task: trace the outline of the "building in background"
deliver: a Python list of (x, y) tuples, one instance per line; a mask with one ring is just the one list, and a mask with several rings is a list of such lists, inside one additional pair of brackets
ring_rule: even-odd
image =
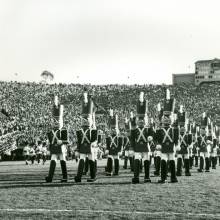
[(220, 81), (220, 59), (215, 59), (211, 60), (201, 60), (196, 62), (195, 65), (195, 85), (198, 85), (203, 82), (215, 82)]
[(195, 63), (195, 73), (178, 74), (174, 74), (172, 75), (173, 81), (173, 85), (176, 85), (184, 83), (185, 84), (191, 84), (200, 85), (201, 83), (208, 82), (220, 82), (220, 59), (214, 58), (216, 59), (210, 60), (200, 60), (196, 62)]

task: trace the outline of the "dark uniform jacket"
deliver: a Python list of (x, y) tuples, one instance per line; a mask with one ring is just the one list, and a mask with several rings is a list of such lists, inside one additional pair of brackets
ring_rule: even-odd
[(207, 140), (208, 140), (206, 135), (200, 135), (197, 139), (199, 150), (201, 152), (206, 153), (207, 151)]
[(154, 137), (154, 131), (152, 127), (145, 127), (143, 128), (137, 128), (133, 130), (131, 130), (131, 147), (133, 148), (135, 152), (150, 152), (149, 146), (148, 143), (148, 136), (150, 136)]
[(192, 153), (195, 155), (199, 153), (197, 149), (198, 146), (198, 142), (196, 141), (197, 142), (193, 142), (193, 146)]
[(186, 134), (188, 133), (181, 134), (180, 132), (179, 136), (179, 140), (180, 148), (181, 148), (179, 152), (177, 153), (182, 154), (187, 154), (188, 152), (188, 148), (192, 143), (192, 134)]
[(174, 151), (174, 145), (176, 145), (178, 144), (179, 136), (179, 129), (175, 127), (176, 128), (170, 127), (165, 127), (158, 129), (156, 132), (156, 137), (157, 143), (161, 145), (161, 152), (164, 153), (173, 153)]
[(77, 131), (77, 149), (79, 153), (86, 154), (91, 154), (91, 143), (95, 141), (97, 141), (97, 131), (96, 129), (92, 129), (88, 128), (86, 129), (81, 129)]
[[(61, 148), (63, 144), (67, 144), (68, 142), (68, 134), (67, 129), (63, 128), (61, 130), (59, 129), (53, 129), (47, 134), (49, 142), (49, 149), (52, 155), (53, 154), (58, 154), (62, 153), (62, 149)], [(57, 141), (60, 140), (62, 141), (62, 144), (58, 144)]]
[(123, 149), (124, 151), (128, 151), (132, 149), (131, 146), (130, 136), (124, 136), (123, 139)]
[(106, 142), (107, 148), (105, 149), (109, 150), (109, 155), (118, 155), (118, 153), (122, 150), (123, 144), (123, 137), (115, 135), (110, 135), (112, 136), (108, 136), (106, 139)]

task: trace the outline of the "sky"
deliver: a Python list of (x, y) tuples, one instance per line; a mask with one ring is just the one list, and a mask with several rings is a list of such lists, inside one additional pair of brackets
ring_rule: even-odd
[(45, 69), (54, 74), (54, 82), (105, 84), (115, 83), (126, 84), (168, 84), (172, 83), (172, 73), (194, 73), (194, 64), (197, 60), (206, 59), (220, 58), (220, 15), (219, 11), (220, 5), (220, 0), (88, 0), (0, 0), (0, 81), (42, 81), (41, 74)]

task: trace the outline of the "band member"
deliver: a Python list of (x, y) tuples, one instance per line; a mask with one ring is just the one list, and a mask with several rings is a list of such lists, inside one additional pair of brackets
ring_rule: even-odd
[(59, 97), (55, 96), (55, 100), (53, 108), (53, 116), (52, 129), (47, 134), (49, 143), (49, 147), (51, 155), (51, 160), (50, 164), (49, 173), (47, 177), (45, 178), (47, 183), (48, 182), (52, 182), (56, 166), (57, 161), (59, 158), (61, 167), (62, 173), (63, 178), (62, 178), (61, 182), (67, 182), (67, 177), (66, 156), (66, 145), (68, 142), (68, 134), (67, 129), (63, 127), (63, 120), (64, 106), (59, 104), (58, 102), (58, 98)]
[(40, 141), (37, 142), (36, 152), (36, 156), (38, 164), (40, 163), (40, 159), (42, 158), (42, 142)]
[(189, 152), (189, 169), (192, 169), (193, 163), (193, 140), (192, 125), (193, 127), (192, 123), (193, 122), (191, 122), (187, 119), (186, 127), (188, 135), (190, 135), (191, 141), (191, 143), (188, 148)]
[(87, 92), (84, 92), (82, 106), (81, 129), (76, 132), (77, 138), (77, 151), (79, 155), (79, 161), (77, 174), (75, 177), (75, 182), (81, 182), (81, 180), (85, 164), (86, 157), (88, 157), (89, 166), (90, 170), (90, 178), (86, 180), (88, 181), (86, 182), (92, 182), (96, 181), (96, 166), (95, 162), (96, 158), (96, 151), (94, 150), (97, 146), (97, 131), (93, 126), (94, 121), (93, 116), (95, 110), (94, 105), (94, 103), (92, 99), (88, 94)]
[(217, 153), (218, 147), (217, 138), (215, 137), (213, 137), (213, 145), (211, 151), (211, 156), (210, 160), (211, 160), (212, 169), (216, 169), (217, 161)]
[(102, 160), (104, 152), (103, 146), (104, 142), (104, 137), (103, 139), (104, 135), (103, 131), (99, 128), (98, 131), (98, 142), (97, 155), (97, 159)]
[[(131, 134), (135, 129), (136, 131), (137, 125), (137, 119), (134, 115), (133, 112), (130, 112), (130, 118), (131, 132), (130, 130)], [(130, 164), (132, 164), (131, 171), (134, 172), (134, 149), (131, 144), (131, 149), (130, 154), (133, 155), (131, 158), (130, 156)], [(140, 162), (140, 172), (142, 169), (141, 163)], [(131, 142), (131, 139), (130, 140)]]
[(175, 99), (170, 99), (170, 93), (168, 89), (166, 91), (166, 100), (165, 100), (163, 113), (162, 120), (162, 126), (161, 128), (157, 130), (156, 137), (157, 143), (161, 145), (161, 154), (162, 152), (161, 159), (161, 179), (157, 182), (161, 183), (165, 183), (167, 179), (167, 161), (169, 161), (171, 176), (171, 183), (175, 183), (178, 182), (177, 177), (176, 179), (175, 160), (175, 151), (178, 145), (179, 135), (179, 131), (178, 127), (175, 127), (171, 126), (173, 120), (175, 119), (170, 115), (174, 113)]
[[(106, 174), (107, 176), (118, 175), (119, 173), (119, 154), (122, 150), (123, 142), (123, 137), (119, 136), (118, 120), (118, 116), (116, 113), (115, 116), (112, 109), (110, 110), (109, 127), (110, 133), (106, 138), (106, 146), (107, 146), (106, 150), (106, 154), (108, 154), (107, 164), (106, 169)], [(114, 174), (113, 171), (113, 160), (114, 162)]]
[[(98, 149), (98, 145), (96, 146), (95, 147), (95, 142), (93, 145), (93, 149), (92, 149), (94, 157), (95, 165), (95, 173), (97, 170), (97, 161)], [(87, 173), (89, 170), (89, 161), (88, 154), (85, 160), (84, 172), (82, 173), (85, 175), (87, 175)], [(91, 129), (97, 130), (96, 129), (95, 116), (95, 112), (93, 112), (92, 115), (92, 124)], [(96, 143), (99, 144), (101, 140), (100, 138), (99, 131), (97, 131), (98, 133), (97, 141)]]
[(205, 164), (206, 172), (209, 172), (209, 164), (210, 166), (209, 159), (209, 150), (207, 145), (209, 144), (210, 140), (208, 140), (207, 135), (207, 131), (208, 119), (205, 113), (203, 113), (201, 125), (200, 131), (200, 135), (197, 138), (198, 144), (200, 155), (200, 166), (198, 170), (198, 172), (203, 172), (204, 166), (204, 161), (205, 159)]
[(23, 157), (24, 155), (26, 165), (28, 165), (28, 161), (30, 152), (30, 148), (28, 142), (25, 142), (25, 145), (23, 149)]
[[(155, 169), (154, 174), (155, 176), (159, 176), (160, 175), (161, 159), (161, 145), (158, 143), (156, 138), (154, 138), (155, 140), (156, 149), (155, 150), (155, 156), (154, 154), (155, 160)], [(157, 108), (157, 126), (155, 130), (155, 135), (157, 132), (161, 127), (162, 126), (161, 121), (163, 114), (163, 108), (162, 110), (161, 105), (162, 104), (158, 103)]]
[(139, 183), (140, 166), (141, 160), (142, 158), (144, 162), (144, 169), (145, 173), (144, 182), (146, 183), (151, 182), (150, 175), (150, 150), (149, 141), (152, 140), (153, 136), (154, 136), (153, 129), (152, 127), (147, 127), (147, 119), (148, 121), (147, 114), (147, 102), (144, 98), (144, 93), (142, 92), (141, 91), (140, 96), (137, 105), (137, 125), (138, 127), (134, 130), (131, 131), (131, 145), (134, 150), (134, 176), (132, 179), (132, 183), (134, 184)]
[(217, 152), (217, 157), (218, 159), (217, 158), (219, 166), (220, 166), (220, 147), (218, 145)]
[(46, 142), (43, 142), (42, 147), (42, 154), (43, 166), (45, 164), (47, 157), (47, 146)]
[(133, 170), (133, 165), (134, 151), (131, 147), (130, 139), (131, 131), (131, 121), (126, 118), (125, 121), (125, 134), (123, 144), (125, 155), (124, 161), (124, 165), (123, 168), (126, 169), (127, 169), (127, 163), (129, 159), (130, 164), (130, 168), (132, 172)]
[(213, 168), (211, 169), (216, 169), (217, 161), (217, 150), (218, 146), (217, 139), (218, 128), (217, 126), (213, 127), (211, 122), (209, 125), (209, 135), (212, 135), (212, 138), (213, 142), (211, 147), (210, 156), (210, 166)]
[(185, 175), (187, 176), (191, 176), (190, 169), (189, 151), (192, 143), (192, 135), (187, 131), (186, 130), (187, 125), (186, 116), (186, 112), (183, 112), (183, 107), (181, 104), (180, 109), (180, 110), (177, 117), (178, 117), (178, 123), (180, 127), (179, 140), (179, 145), (180, 149), (181, 150), (177, 151), (177, 171), (176, 175), (179, 176), (183, 175), (182, 174), (182, 162), (184, 158)]
[[(195, 168), (196, 167), (198, 167), (198, 161), (199, 151), (197, 139), (197, 130), (198, 130), (196, 125), (194, 121), (192, 124), (191, 130), (192, 134), (192, 166), (194, 163)], [(195, 165), (194, 162), (194, 161), (195, 159)]]
[[(150, 148), (150, 166), (152, 163), (152, 159), (155, 161), (153, 161), (155, 168), (156, 166), (155, 167), (156, 162), (156, 154), (155, 156), (156, 152), (155, 154), (156, 150), (156, 146), (155, 143), (153, 139), (153, 137), (149, 137), (148, 139), (148, 143)], [(153, 118), (150, 118), (150, 127), (152, 127), (153, 131), (154, 135), (156, 130), (155, 124)]]

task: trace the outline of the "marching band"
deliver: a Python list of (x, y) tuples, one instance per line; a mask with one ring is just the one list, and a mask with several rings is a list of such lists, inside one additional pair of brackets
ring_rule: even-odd
[[(220, 131), (219, 127), (213, 124), (207, 114), (203, 113), (200, 124), (188, 118), (187, 112), (181, 104), (177, 110), (176, 101), (171, 95), (167, 88), (163, 106), (162, 108), (158, 103), (157, 109), (156, 118), (151, 118), (148, 109), (148, 103), (143, 92), (140, 93), (136, 108), (136, 115), (131, 111), (129, 117), (124, 119), (124, 126), (120, 129), (119, 122), (119, 116), (113, 109), (109, 109), (108, 126), (107, 132), (96, 126), (96, 117), (95, 119), (96, 105), (92, 97), (85, 91), (83, 95), (82, 103), (81, 126), (75, 133), (75, 141), (77, 146), (74, 152), (78, 166), (77, 173), (74, 179), (76, 183), (82, 182), (82, 176), (89, 171), (90, 175), (86, 182), (95, 182), (97, 178), (97, 160), (104, 155), (107, 159), (107, 163), (105, 167), (105, 174), (110, 177), (119, 175), (120, 165), (120, 158), (123, 154), (124, 162), (123, 168), (128, 170), (128, 161), (130, 166), (130, 171), (133, 176), (131, 183), (136, 184), (140, 183), (140, 174), (142, 170), (142, 162), (144, 170), (144, 183), (151, 183), (150, 172), (152, 160), (155, 169), (153, 174), (160, 177), (158, 183), (166, 183), (169, 171), (170, 173), (170, 183), (178, 183), (177, 177), (182, 176), (183, 168), (185, 172), (185, 176), (191, 176), (190, 170), (193, 166), (198, 167), (198, 172), (210, 172), (210, 168), (216, 169), (218, 162), (220, 166), (220, 150), (219, 145)], [(34, 164), (35, 158), (39, 164), (41, 159), (45, 164), (49, 148), (51, 157), (48, 176), (45, 178), (46, 182), (52, 182), (57, 162), (59, 159), (63, 178), (60, 182), (67, 182), (68, 180), (66, 161), (67, 157), (67, 146), (69, 143), (68, 131), (63, 124), (64, 110), (64, 106), (59, 103), (57, 95), (55, 99), (52, 112), (52, 121), (51, 128), (47, 134), (47, 141), (43, 140), (37, 140), (35, 148), (33, 143), (26, 143), (23, 152), (27, 166), (29, 158)]]

